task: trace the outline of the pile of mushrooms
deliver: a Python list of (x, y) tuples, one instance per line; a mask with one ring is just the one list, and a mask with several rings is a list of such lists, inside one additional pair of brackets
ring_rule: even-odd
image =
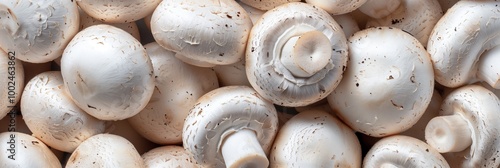
[(500, 167), (500, 114), (500, 15), (500, 1), (420, 0), (127, 0), (87, 0), (67, 1), (45, 0), (0, 0), (0, 64), (5, 67), (0, 70), (0, 167), (264, 167), (459, 167)]

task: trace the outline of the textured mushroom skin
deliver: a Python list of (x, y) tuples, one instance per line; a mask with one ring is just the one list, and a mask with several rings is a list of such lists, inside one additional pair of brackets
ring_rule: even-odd
[(255, 131), (256, 136), (264, 152), (268, 154), (273, 141), (278, 129), (278, 120), (276, 110), (272, 104), (261, 97), (251, 88), (244, 86), (229, 86), (216, 89), (204, 95), (198, 99), (197, 103), (191, 110), (184, 124), (183, 133), (183, 142), (184, 148), (194, 154), (194, 158), (203, 166), (216, 167), (224, 167), (225, 165), (220, 149), (222, 141), (227, 135), (239, 130), (246, 129)]
[(144, 160), (146, 167), (162, 167), (181, 168), (179, 167), (186, 168), (195, 168), (202, 167), (196, 161), (193, 157), (193, 155), (180, 146), (162, 146), (164, 147), (159, 147), (151, 150), (141, 156)]
[(305, 0), (306, 2), (321, 8), (325, 10), (329, 13), (335, 15), (339, 15), (348, 13), (353, 11), (357, 9), (364, 4), (367, 0)]
[[(7, 52), (17, 52), (17, 58), (23, 61), (34, 63), (40, 63), (52, 61), (61, 55), (65, 47), (74, 35), (78, 32), (79, 16), (76, 1), (62, 0), (40, 0), (36, 1), (28, 0), (2, 0), (0, 3), (0, 14), (0, 25), (8, 25), (17, 24), (17, 26), (2, 26), (0, 29), (0, 48), (2, 48)], [(3, 7), (9, 8), (8, 12), (4, 11)]]
[(252, 7), (262, 10), (267, 11), (265, 10), (270, 10), (276, 7), (287, 3), (294, 2), (298, 2), (301, 0), (238, 0)]
[[(292, 2), (273, 9), (265, 13), (252, 29), (247, 46), (246, 57), (246, 73), (251, 85), (260, 95), (278, 105), (294, 107), (299, 106), (304, 106), (318, 101), (329, 95), (340, 82), (347, 63), (347, 41), (341, 27), (335, 21), (326, 11), (306, 3)], [(279, 60), (284, 41), (294, 36), (298, 36), (307, 31), (315, 31), (313, 30), (321, 31), (330, 41), (333, 52), (329, 61), (324, 68), (312, 76), (305, 78), (293, 76), (284, 66)], [(304, 26), (297, 30), (295, 27)]]
[[(56, 156), (43, 142), (36, 138), (31, 136), (24, 133), (14, 132), (4, 132), (0, 134), (0, 142), (2, 142), (0, 146), (0, 167), (6, 168), (23, 167), (32, 167), (55, 168), (61, 168), (62, 166), (60, 162)], [(16, 160), (9, 159), (9, 155), (13, 155), (12, 154), (9, 149), (15, 149), (15, 155), (11, 157)]]
[[(140, 40), (140, 36), (139, 29), (136, 23), (137, 22), (129, 22), (127, 23), (121, 23), (109, 24), (111, 25), (119, 28), (129, 33), (135, 38), (138, 40)], [(82, 30), (93, 25), (104, 24), (106, 24), (105, 23), (90, 16), (82, 10), (79, 10), (80, 18), (80, 25), (79, 29)]]
[(152, 13), (161, 1), (162, 0), (77, 0), (79, 7), (92, 17), (107, 23), (126, 23), (133, 22), (140, 19), (145, 17), (149, 14)]
[(17, 53), (11, 52), (7, 53), (0, 49), (0, 67), (4, 67), (0, 71), (0, 77), (5, 78), (1, 80), (0, 85), (1, 89), (0, 90), (0, 119), (4, 118), (20, 100), (25, 81), (24, 80), (24, 68), (22, 63), (20, 60), (16, 59)]

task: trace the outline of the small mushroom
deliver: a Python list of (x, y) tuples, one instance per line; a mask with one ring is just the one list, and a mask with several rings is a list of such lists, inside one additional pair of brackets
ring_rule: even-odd
[(61, 56), (64, 49), (74, 35), (78, 32), (79, 18), (77, 5), (75, 1), (47, 0), (43, 1), (21, 0), (15, 1), (0, 1), (0, 33), (0, 47), (7, 52), (15, 52), (17, 58), (23, 61), (34, 63), (42, 63), (51, 61)]
[(205, 66), (226, 65), (235, 63), (242, 60), (244, 55), (248, 35), (252, 26), (252, 22), (250, 18), (243, 8), (235, 0), (222, 0), (218, 1), (212, 0), (163, 0), (153, 13), (151, 20), (151, 31), (157, 43), (166, 49), (176, 52), (181, 60), (194, 65), (199, 64)]
[(152, 168), (156, 167), (177, 168), (198, 168), (203, 167), (197, 163), (192, 154), (185, 150), (182, 146), (177, 146), (173, 145), (171, 146), (164, 146), (155, 148), (142, 155), (146, 167)]
[[(19, 101), (21, 97), (24, 85), (24, 71), (23, 66), (21, 61), (16, 58), (17, 53), (13, 52), (6, 52), (0, 49), (0, 67), (2, 67), (0, 70), (0, 77), (2, 77), (0, 84), (1, 89), (0, 90), (0, 119), (4, 118), (13, 108)], [(1, 36), (2, 38), (5, 36)]]
[(449, 168), (450, 166), (441, 154), (433, 148), (424, 142), (415, 138), (407, 136), (401, 135), (396, 135), (392, 136), (386, 137), (377, 142), (368, 152), (365, 157), (363, 161), (363, 167), (369, 168), (374, 167), (420, 167)]
[(346, 14), (351, 12), (357, 9), (365, 3), (368, 1), (366, 0), (305, 0), (306, 2), (323, 9), (327, 11), (329, 13), (333, 15), (337, 15)]
[(153, 65), (156, 86), (152, 98), (143, 110), (136, 115), (128, 119), (129, 122), (136, 131), (146, 138), (158, 144), (182, 144), (182, 131), (184, 123), (184, 119), (188, 116), (190, 110), (195, 104), (198, 99), (206, 93), (219, 87), (216, 75), (214, 71), (207, 68), (196, 67), (185, 63), (175, 57), (175, 53), (164, 49), (155, 42), (144, 45)]
[(86, 140), (79, 145), (71, 155), (68, 160), (66, 164), (66, 168), (88, 167), (91, 168), (114, 167), (145, 168), (144, 162), (140, 155), (132, 144), (126, 139), (120, 136), (111, 134), (99, 134), (91, 137)]
[(500, 101), (498, 97), (490, 91), (479, 85), (468, 85), (459, 88), (450, 93), (444, 100), (441, 107), (440, 116), (433, 118), (426, 127), (425, 136), (427, 143), (442, 153), (453, 152), (459, 152), (470, 148), (468, 155), (464, 156), (465, 160), (461, 161), (463, 167), (500, 167), (500, 139), (497, 137), (500, 132), (500, 115), (497, 114), (500, 112)]
[(346, 67), (347, 61), (347, 42), (343, 30), (332, 17), (325, 11), (310, 4), (297, 2), (293, 2), (278, 7), (266, 12), (258, 22), (253, 26), (247, 46), (246, 57), (246, 71), (249, 82), (256, 91), (266, 99), (271, 101), (275, 104), (283, 106), (293, 107), (309, 105), (322, 99), (329, 95), (342, 79), (342, 74)]
[(183, 133), (183, 142), (184, 148), (193, 154), (195, 159), (203, 166), (214, 167), (226, 167), (230, 168), (245, 167), (268, 167), (269, 163), (267, 156), (275, 136), (278, 130), (278, 120), (276, 110), (272, 103), (265, 100), (255, 92), (252, 88), (245, 86), (229, 86), (216, 89), (202, 96), (191, 110), (184, 124)]
[(353, 130), (344, 124), (326, 111), (320, 110), (307, 110), (296, 115), (289, 120), (282, 126), (277, 135), (272, 148), (270, 156), (270, 167), (357, 167), (361, 167), (362, 160), (361, 153), (361, 146)]
[(89, 15), (94, 18), (103, 22), (110, 23), (124, 23), (133, 22), (145, 17), (153, 12), (158, 5), (162, 0), (77, 0), (79, 7)]
[(56, 156), (43, 142), (36, 138), (24, 133), (16, 132), (4, 132), (0, 134), (0, 150), (3, 152), (0, 152), (0, 167), (7, 168), (11, 168), (24, 167), (29, 168), (33, 167), (48, 168), (61, 168), (62, 166), (60, 162)]
[(133, 116), (140, 112), (148, 103), (154, 90), (154, 85), (153, 68), (150, 59), (141, 43), (128, 33), (118, 28), (108, 25), (102, 24), (89, 27), (79, 32), (71, 41), (65, 50), (61, 60), (61, 72), (66, 86), (73, 99), (78, 106), (91, 115), (102, 120), (122, 120)]
[[(129, 22), (125, 23), (108, 23), (108, 24), (119, 28), (129, 33), (135, 38), (138, 40), (140, 40), (141, 39), (138, 27), (136, 23), (137, 22)], [(80, 9), (79, 8), (80, 22), (79, 30), (82, 30), (88, 27), (95, 25), (102, 24), (107, 24), (103, 22), (90, 16), (82, 10)]]
[(252, 7), (256, 8), (260, 10), (264, 10), (265, 11), (270, 10), (281, 5), (292, 2), (298, 2), (302, 0), (239, 0), (240, 2), (248, 5)]
[(437, 82), (447, 87), (454, 88), (478, 81), (485, 81), (496, 89), (500, 89), (500, 69), (498, 65), (500, 58), (498, 52), (500, 52), (500, 30), (500, 9), (499, 11), (500, 2), (492, 1), (459, 1), (452, 7), (447, 12), (439, 21), (435, 26), (430, 37), (427, 48), (433, 62)]
[(356, 131), (375, 137), (382, 137), (402, 132), (413, 126), (424, 113), (432, 97), (434, 85), (434, 78), (431, 61), (427, 52), (418, 40), (400, 29), (388, 27), (378, 27), (365, 29), (356, 33), (349, 38), (349, 61), (343, 79), (335, 90), (328, 97), (329, 104), (344, 122)]

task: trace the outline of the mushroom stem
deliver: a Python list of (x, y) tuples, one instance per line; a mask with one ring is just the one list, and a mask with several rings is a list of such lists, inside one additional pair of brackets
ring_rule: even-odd
[(496, 89), (500, 89), (500, 66), (496, 65), (500, 62), (500, 46), (497, 46), (485, 52), (480, 56), (478, 64), (478, 68), (477, 77), (481, 80), (485, 81), (486, 82), (492, 87)]
[(20, 26), (18, 21), (12, 10), (3, 4), (0, 3), (0, 25), (2, 25), (0, 28), (7, 29), (8, 32), (12, 35), (13, 35), (16, 33)]
[(227, 136), (221, 145), (222, 156), (223, 156), (226, 167), (230, 168), (245, 167), (268, 167), (269, 162), (258, 140), (254, 131), (247, 129), (242, 129), (244, 130), (239, 130)]
[(430, 120), (425, 130), (425, 138), (428, 144), (436, 149), (439, 153), (456, 152), (463, 151), (472, 144), (471, 131), (466, 120), (462, 116), (455, 114), (456, 115), (439, 116), (434, 118)]
[(296, 77), (309, 77), (313, 75), (322, 69), (327, 65), (332, 54), (332, 49), (330, 41), (322, 32), (318, 31), (310, 31), (298, 36), (296, 36), (289, 38), (283, 47), (282, 51), (282, 55), (280, 59), (282, 64)]

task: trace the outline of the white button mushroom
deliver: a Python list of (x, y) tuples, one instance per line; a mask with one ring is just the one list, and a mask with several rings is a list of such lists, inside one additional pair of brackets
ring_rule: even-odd
[(120, 120), (116, 121), (112, 121), (112, 128), (108, 129), (111, 131), (106, 131), (110, 134), (112, 134), (120, 136), (128, 140), (135, 147), (139, 154), (143, 154), (150, 150), (159, 146), (158, 144), (152, 142), (145, 138), (134, 129), (128, 121), (129, 120)]
[(316, 6), (325, 10), (329, 13), (335, 15), (339, 15), (348, 13), (353, 11), (357, 9), (364, 4), (367, 0), (305, 0), (306, 2)]
[[(175, 52), (181, 57), (181, 60), (196, 60), (198, 64), (225, 65), (235, 63), (243, 59), (246, 44), (252, 24), (250, 18), (243, 8), (233, 0), (222, 0), (218, 1), (210, 0), (163, 0), (155, 10), (151, 19), (151, 31), (155, 39), (162, 47)], [(188, 64), (192, 61), (186, 61)]]
[(243, 60), (236, 63), (228, 65), (218, 65), (213, 67), (213, 69), (217, 75), (217, 77), (219, 81), (220, 86), (242, 85), (243, 85), (252, 87), (251, 86), (251, 84), (250, 84), (246, 75), (246, 71), (245, 60)]
[(36, 138), (31, 136), (24, 133), (14, 132), (4, 132), (0, 134), (0, 150), (3, 152), (0, 152), (0, 167), (7, 168), (48, 168), (61, 168), (62, 166), (60, 162), (54, 153), (42, 142)]
[(13, 1), (3, 0), (0, 3), (0, 32), (0, 47), (9, 52), (15, 52), (18, 59), (28, 62), (37, 63), (49, 62), (60, 56), (68, 43), (71, 39), (78, 31), (79, 19), (78, 10), (76, 2), (67, 0), (46, 0), (42, 1), (22, 0)]
[(274, 8), (281, 5), (292, 2), (298, 2), (302, 0), (239, 0), (239, 1), (248, 5), (255, 8), (266, 11)]
[(67, 152), (71, 152), (82, 142), (86, 139), (94, 135), (104, 132), (109, 125), (105, 122), (97, 119), (89, 115), (74, 104), (71, 98), (65, 89), (62, 77), (60, 71), (50, 71), (41, 73), (28, 82), (23, 92), (21, 100), (21, 110), (23, 118), (35, 137), (41, 140), (46, 144), (58, 150)]
[(138, 20), (152, 13), (161, 1), (162, 0), (77, 0), (79, 7), (89, 15), (92, 17), (107, 23), (124, 23), (133, 22)]
[(459, 152), (470, 147), (470, 152), (465, 157), (466, 159), (461, 162), (463, 167), (500, 167), (500, 140), (498, 136), (500, 129), (500, 114), (500, 99), (490, 91), (479, 85), (468, 85), (459, 88), (450, 93), (444, 100), (441, 107), (440, 116), (433, 118), (428, 124), (425, 131), (425, 138), (428, 144), (432, 146), (441, 152)]
[(388, 16), (401, 6), (402, 0), (367, 0), (363, 5), (359, 7), (359, 11), (363, 13), (372, 18), (379, 19)]
[(266, 12), (258, 22), (253, 26), (247, 46), (246, 57), (246, 71), (248, 79), (253, 88), (265, 98), (271, 101), (275, 104), (292, 107), (309, 105), (324, 98), (333, 91), (342, 78), (342, 74), (346, 67), (347, 61), (347, 42), (344, 33), (341, 28), (329, 14), (325, 11), (309, 4), (305, 3), (294, 2), (283, 5)]
[(226, 167), (230, 168), (243, 167), (267, 167), (269, 162), (265, 154), (268, 154), (278, 128), (278, 120), (276, 110), (272, 103), (265, 100), (256, 93), (252, 88), (245, 86), (229, 86), (216, 89), (202, 96), (197, 102), (186, 119), (183, 130), (183, 144), (185, 149), (194, 154), (195, 159), (204, 166), (215, 167)]
[(433, 148), (424, 142), (415, 138), (407, 136), (399, 135), (394, 136), (386, 137), (377, 142), (368, 152), (363, 160), (363, 167), (368, 168), (382, 167), (383, 168), (411, 167), (420, 168), (428, 168), (432, 167), (437, 168), (449, 168), (449, 165), (442, 155)]
[(187, 151), (181, 146), (175, 146), (164, 146), (155, 148), (142, 155), (146, 167), (151, 168), (161, 167), (168, 168), (198, 168), (203, 167), (197, 163), (192, 154)]
[(79, 145), (71, 155), (68, 160), (66, 164), (66, 168), (75, 168), (80, 167), (95, 168), (110, 167), (137, 168), (145, 168), (144, 162), (140, 155), (131, 143), (126, 139), (120, 136), (111, 134), (99, 134), (91, 137), (86, 140)]
[(24, 71), (23, 67), (22, 62), (16, 59), (17, 53), (13, 52), (5, 52), (0, 48), (0, 67), (2, 67), (0, 70), (0, 77), (2, 77), (0, 84), (0, 96), (1, 94), (0, 101), (0, 119), (4, 118), (13, 108), (19, 101), (21, 97), (24, 85)]
[(247, 13), (252, 21), (252, 22), (254, 25), (267, 10), (261, 10), (248, 5), (240, 1), (237, 1), (240, 5)]
[(184, 123), (184, 119), (188, 116), (190, 110), (195, 104), (199, 97), (210, 91), (219, 87), (216, 74), (213, 70), (194, 66), (187, 64), (174, 57), (175, 53), (164, 49), (155, 42), (144, 45), (153, 65), (156, 85), (155, 90), (151, 99), (147, 106), (138, 114), (128, 119), (131, 125), (144, 137), (158, 144), (182, 144), (182, 131)]
[[(119, 28), (129, 33), (135, 38), (138, 40), (140, 40), (140, 35), (138, 27), (136, 23), (137, 22), (130, 22), (126, 23), (108, 23), (108, 24)], [(80, 24), (79, 29), (82, 30), (93, 25), (103, 24), (107, 24), (90, 16), (82, 10), (80, 8), (79, 12), (80, 18)]]
[(328, 102), (344, 122), (355, 130), (374, 137), (381, 137), (402, 132), (408, 129), (417, 122), (425, 111), (432, 97), (434, 84), (434, 78), (431, 61), (427, 52), (421, 44), (413, 37), (400, 29), (387, 27), (365, 29), (358, 32), (349, 38), (349, 59), (348, 67), (341, 82), (328, 98)]
[(76, 104), (82, 109), (91, 115), (102, 120), (122, 120), (133, 116), (140, 112), (146, 105), (150, 99), (154, 89), (154, 81), (152, 64), (144, 48), (139, 41), (126, 32), (118, 28), (108, 25), (101, 24), (89, 27), (79, 32), (70, 42), (64, 52), (61, 62), (61, 71), (65, 84)]
[(327, 112), (322, 110), (307, 110), (296, 115), (286, 122), (279, 131), (273, 145), (270, 156), (270, 167), (309, 167), (313, 168), (324, 167), (361, 167), (362, 160), (361, 155), (361, 146), (353, 130), (336, 118)]
[[(434, 28), (427, 47), (432, 59), (437, 82), (447, 87), (455, 88), (478, 80), (486, 82), (496, 89), (500, 89), (500, 66), (497, 65), (500, 60), (499, 53), (500, 39), (500, 9), (499, 11), (500, 2), (488, 1), (459, 1), (452, 7), (447, 12), (439, 21)], [(485, 51), (492, 50), (488, 52)]]

